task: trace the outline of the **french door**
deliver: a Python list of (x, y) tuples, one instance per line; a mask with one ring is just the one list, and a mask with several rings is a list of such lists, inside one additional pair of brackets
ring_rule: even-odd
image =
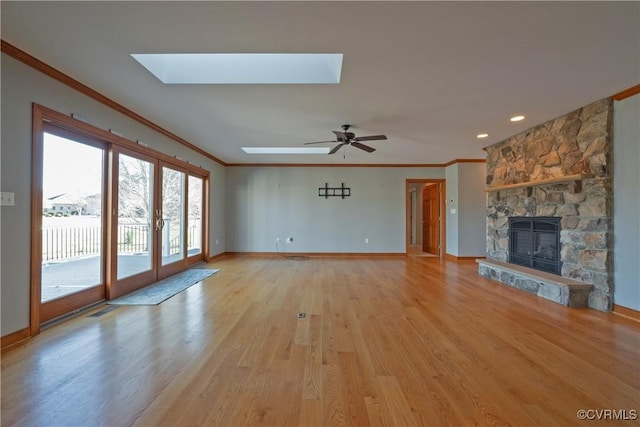
[(34, 103), (33, 109), (32, 172), (31, 300), (30, 329), (32, 335), (39, 333), (41, 324), (101, 301), (115, 298), (185, 269), (207, 259), (208, 171), (127, 140)]
[(185, 168), (159, 161), (158, 165), (161, 171), (158, 186), (160, 197), (156, 211), (156, 230), (158, 234), (158, 279), (163, 278), (185, 269), (189, 266), (204, 260), (203, 244), (205, 235), (204, 220), (203, 216), (205, 195), (205, 178), (190, 171)]
[(156, 212), (156, 229), (159, 233), (159, 267), (158, 274), (159, 278), (166, 277), (186, 268), (187, 263), (186, 240), (186, 179), (189, 173), (183, 169), (160, 162), (161, 171), (159, 188), (161, 193), (161, 199)]
[(119, 177), (114, 182), (114, 203), (116, 207), (112, 219), (112, 238), (116, 243), (112, 248), (113, 258), (117, 261), (111, 265), (112, 284), (109, 289), (109, 298), (114, 298), (185, 269), (190, 265), (205, 260), (202, 249), (204, 237), (202, 223), (204, 178), (189, 173), (187, 169), (123, 148), (114, 148), (114, 176)]
[(154, 230), (154, 212), (157, 201), (156, 187), (157, 161), (152, 157), (116, 146), (113, 153), (113, 176), (118, 178), (113, 180), (113, 210), (111, 218), (111, 238), (115, 243), (111, 249), (111, 259), (116, 261), (110, 263), (111, 283), (108, 294), (110, 299), (127, 293), (145, 284), (151, 283), (157, 279), (157, 264), (155, 250), (157, 235)]

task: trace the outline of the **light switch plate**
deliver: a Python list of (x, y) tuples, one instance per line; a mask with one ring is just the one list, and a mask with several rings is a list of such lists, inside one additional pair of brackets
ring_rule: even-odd
[(3, 206), (15, 206), (15, 194), (12, 192), (1, 192), (0, 205)]

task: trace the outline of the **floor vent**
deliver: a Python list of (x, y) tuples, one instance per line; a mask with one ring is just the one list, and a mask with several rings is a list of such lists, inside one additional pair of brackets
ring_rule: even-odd
[(100, 317), (120, 307), (112, 305), (100, 311), (95, 313), (88, 316), (86, 317)]

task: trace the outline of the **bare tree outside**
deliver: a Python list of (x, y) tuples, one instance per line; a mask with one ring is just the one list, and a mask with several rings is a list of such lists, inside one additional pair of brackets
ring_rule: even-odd
[(203, 182), (202, 178), (191, 175), (188, 176), (188, 245), (187, 249), (190, 255), (200, 253), (202, 249), (202, 224)]
[(152, 205), (152, 187), (151, 183), (153, 182), (152, 167), (149, 162), (121, 154), (119, 166), (119, 186), (118, 209), (118, 216), (127, 218), (137, 224), (144, 224), (149, 225), (151, 220), (150, 209)]
[(153, 214), (152, 210), (153, 202), (153, 166), (150, 162), (120, 153), (119, 159), (118, 194), (118, 219), (117, 242), (118, 254), (117, 275), (119, 279), (151, 269), (152, 265), (151, 251)]
[(183, 240), (184, 214), (185, 188), (185, 173), (166, 167), (162, 167), (162, 218), (163, 222), (162, 243), (162, 264), (168, 264), (182, 257), (184, 245)]

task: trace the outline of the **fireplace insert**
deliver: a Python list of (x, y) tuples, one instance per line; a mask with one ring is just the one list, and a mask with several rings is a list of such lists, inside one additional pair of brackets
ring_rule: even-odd
[(560, 275), (561, 271), (560, 250), (560, 217), (509, 217), (509, 247), (508, 262)]

